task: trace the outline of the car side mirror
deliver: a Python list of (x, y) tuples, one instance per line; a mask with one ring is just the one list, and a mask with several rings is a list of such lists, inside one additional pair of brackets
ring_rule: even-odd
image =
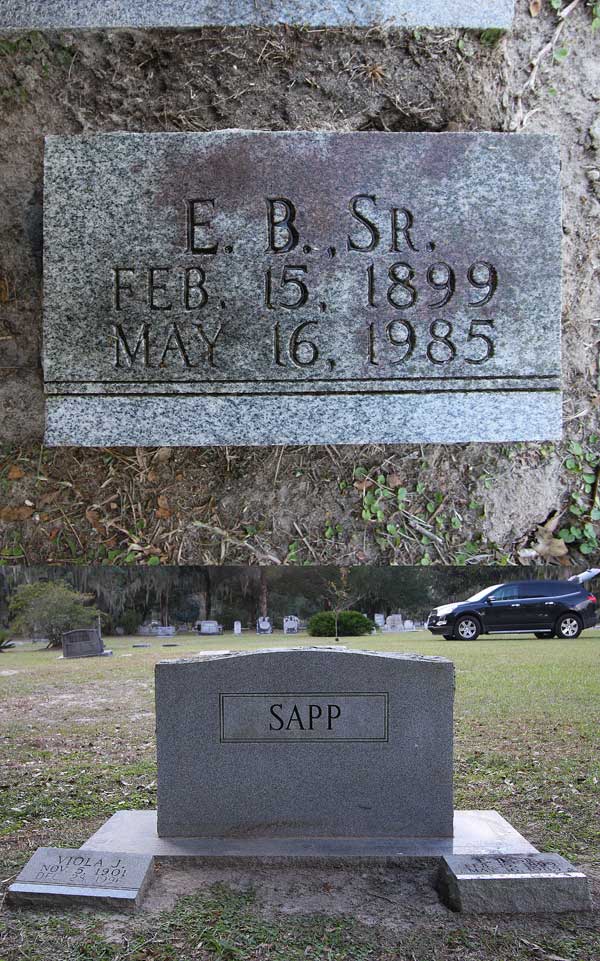
[(487, 597), (486, 600), (487, 603), (490, 604), (497, 599), (493, 595)]

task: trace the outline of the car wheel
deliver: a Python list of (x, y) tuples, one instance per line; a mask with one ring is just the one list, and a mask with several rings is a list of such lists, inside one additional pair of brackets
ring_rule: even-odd
[(476, 640), (480, 633), (481, 629), (479, 622), (474, 616), (466, 615), (458, 619), (455, 626), (454, 633), (455, 639), (471, 641)]
[(577, 615), (569, 613), (562, 616), (558, 621), (556, 627), (556, 633), (558, 637), (565, 639), (574, 639), (578, 637), (582, 630), (582, 623)]
[(555, 636), (553, 632), (549, 631), (545, 632), (534, 632), (534, 636), (539, 639), (550, 639), (554, 637)]

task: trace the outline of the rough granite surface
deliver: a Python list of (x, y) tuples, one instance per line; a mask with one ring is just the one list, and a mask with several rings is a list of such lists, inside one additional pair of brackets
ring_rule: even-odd
[(183, 0), (167, 2), (163, 0), (0, 0), (0, 28), (23, 29), (50, 27), (191, 27), (207, 25), (249, 25), (308, 24), (322, 26), (367, 26), (380, 23), (396, 26), (495, 28), (507, 29), (511, 26), (514, 12), (514, 0), (365, 0), (262, 0)]
[(592, 910), (587, 877), (560, 855), (539, 853), (521, 854), (514, 853), (497, 856), (446, 856), (441, 860), (438, 878), (438, 888), (443, 900), (455, 911), (476, 914), (499, 913), (523, 914), (558, 913)]
[(50, 137), (46, 139), (44, 371), (49, 403), (46, 441), (50, 444), (211, 444), (542, 439), (560, 435), (560, 217), (559, 162), (556, 138), (541, 135), (269, 132), (221, 131), (203, 134), (115, 134), (85, 137)]
[(55, 848), (40, 848), (35, 853), (9, 888), (9, 900), (14, 904), (42, 903), (47, 904), (57, 904), (82, 903), (97, 907), (133, 909), (138, 905), (152, 877), (153, 859), (152, 855), (120, 852)]
[(156, 668), (158, 787), (158, 834), (162, 837), (267, 838), (406, 837), (451, 837), (453, 825), (452, 760), (454, 670), (447, 659), (324, 650), (292, 649), (159, 663)]

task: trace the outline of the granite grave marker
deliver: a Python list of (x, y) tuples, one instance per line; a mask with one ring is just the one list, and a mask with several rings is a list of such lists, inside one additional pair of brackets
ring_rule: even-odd
[(558, 141), (547, 135), (475, 133), (333, 133), (218, 131), (209, 133), (129, 134), (47, 138), (45, 171), (45, 317), (44, 364), (47, 399), (46, 442), (51, 445), (165, 445), (534, 440), (560, 437), (561, 228)]
[(39, 848), (9, 888), (9, 900), (15, 904), (57, 904), (83, 903), (98, 908), (134, 910), (139, 904), (152, 877), (153, 858), (145, 854), (115, 853), (105, 851), (53, 848)]
[(453, 833), (452, 769), (453, 664), (444, 658), (307, 648), (228, 655), (203, 661), (179, 660), (158, 663), (156, 670), (158, 785), (158, 833), (160, 837), (365, 838), (448, 838)]
[(105, 649), (103, 640), (100, 631), (96, 628), (75, 630), (63, 633), (62, 638), (62, 643), (63, 657), (67, 659), (71, 658), (75, 658), (99, 656), (108, 656), (112, 655), (112, 651)]
[(453, 910), (471, 913), (554, 913), (591, 910), (591, 901), (587, 878), (568, 861), (557, 854), (530, 853), (478, 856), (447, 856), (442, 859), (439, 870), (438, 887), (443, 899)]
[(238, 26), (246, 25), (309, 24), (316, 26), (371, 26), (375, 24), (410, 27), (422, 26), (443, 27), (499, 28), (508, 29), (512, 22), (515, 0), (488, 0), (484, 3), (474, 0), (317, 0), (193, 0), (124, 0), (120, 3), (110, 0), (0, 0), (0, 29), (82, 28), (91, 27), (166, 27), (191, 28), (205, 25)]

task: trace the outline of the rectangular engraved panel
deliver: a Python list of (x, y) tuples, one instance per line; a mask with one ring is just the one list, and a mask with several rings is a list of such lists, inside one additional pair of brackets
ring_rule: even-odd
[(45, 193), (45, 380), (48, 396), (48, 444), (323, 443), (537, 439), (560, 436), (560, 315), (561, 311), (559, 159), (556, 141), (548, 136), (488, 134), (272, 133), (222, 131), (203, 134), (125, 134), (47, 138)]
[(113, 0), (0, 0), (0, 29), (27, 29), (49, 27), (152, 27), (161, 26), (194, 27), (204, 25), (232, 25), (310, 24), (320, 26), (342, 26), (383, 24), (409, 27), (420, 26), (493, 27), (507, 29), (512, 24), (514, 0), (488, 0), (484, 4), (477, 0), (317, 0), (183, 0), (122, 0), (118, 3)]
[(311, 742), (342, 741), (372, 742), (388, 740), (388, 695), (384, 693), (315, 693), (311, 694), (291, 693), (279, 694), (254, 693), (250, 694), (220, 694), (220, 741), (241, 743), (307, 741)]

